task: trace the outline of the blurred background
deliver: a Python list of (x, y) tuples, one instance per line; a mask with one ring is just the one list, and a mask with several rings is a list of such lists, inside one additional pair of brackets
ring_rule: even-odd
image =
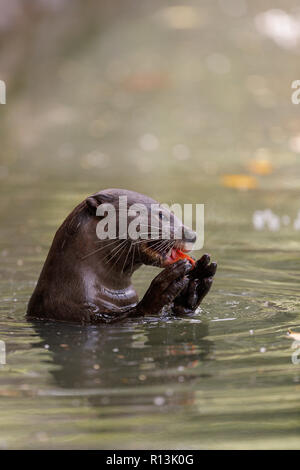
[[(0, 79), (7, 83), (6, 104), (0, 106), (0, 215), (0, 338), (6, 342), (8, 364), (0, 369), (0, 446), (4, 448), (137, 448), (299, 448), (299, 366), (291, 361), (291, 339), (286, 336), (288, 328), (299, 332), (300, 128), (300, 105), (292, 104), (292, 81), (299, 79), (300, 9), (297, 0), (204, 0), (200, 1), (154, 0), (150, 2), (135, 0), (0, 0)], [(205, 203), (205, 249), (220, 263), (212, 292), (194, 319), (155, 319), (112, 328), (104, 332), (92, 326), (82, 331), (75, 326), (37, 325), (24, 321), (26, 306), (57, 228), (71, 210), (88, 195), (111, 186), (139, 191), (166, 203)], [(135, 286), (142, 295), (157, 270), (145, 267), (135, 274)]]

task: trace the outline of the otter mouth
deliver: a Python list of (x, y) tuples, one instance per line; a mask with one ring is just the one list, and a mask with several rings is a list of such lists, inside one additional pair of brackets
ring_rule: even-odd
[(178, 261), (182, 259), (187, 259), (194, 267), (195, 261), (192, 257), (187, 254), (192, 250), (193, 244), (187, 243), (181, 240), (176, 240), (170, 245), (170, 241), (165, 242), (149, 242), (145, 244), (142, 248), (142, 252), (145, 256), (144, 263), (152, 265), (161, 267), (165, 267)]
[(167, 254), (165, 264), (172, 264), (176, 262), (181, 259), (186, 259), (191, 262), (191, 263), (194, 267), (195, 264), (195, 260), (187, 254), (191, 251), (190, 249), (186, 249), (183, 247), (179, 248), (177, 247), (173, 247)]

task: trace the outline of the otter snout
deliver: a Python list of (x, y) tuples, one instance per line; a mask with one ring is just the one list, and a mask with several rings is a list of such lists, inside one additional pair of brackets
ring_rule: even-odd
[(185, 251), (191, 251), (197, 239), (197, 234), (191, 229), (185, 226), (183, 226), (182, 237), (182, 249)]
[(193, 230), (184, 228), (183, 233), (183, 240), (184, 242), (195, 243), (197, 238), (197, 235)]

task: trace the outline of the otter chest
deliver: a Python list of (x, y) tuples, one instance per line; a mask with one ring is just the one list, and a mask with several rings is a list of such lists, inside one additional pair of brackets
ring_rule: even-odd
[(137, 304), (137, 296), (136, 292), (132, 286), (122, 289), (111, 289), (104, 286), (101, 286), (98, 292), (97, 297), (98, 303), (102, 303), (100, 304), (104, 307), (111, 310), (111, 308), (120, 309), (129, 308)]

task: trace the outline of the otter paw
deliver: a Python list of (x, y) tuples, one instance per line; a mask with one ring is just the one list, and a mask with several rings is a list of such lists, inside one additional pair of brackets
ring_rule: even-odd
[(213, 262), (211, 262), (210, 255), (206, 254), (205, 254), (198, 260), (197, 260), (194, 268), (189, 275), (190, 279), (203, 279), (207, 278), (212, 277), (215, 275), (217, 268), (217, 263)]
[(175, 298), (179, 296), (181, 291), (187, 287), (190, 281), (187, 274), (192, 268), (191, 264), (185, 260), (181, 260), (168, 266), (152, 280), (149, 288), (142, 299), (137, 306), (137, 310), (141, 315), (150, 314), (156, 314), (160, 312), (164, 306), (168, 305), (173, 302)]
[(194, 269), (188, 274), (189, 282), (185, 289), (183, 289), (179, 295), (174, 299), (173, 310), (176, 314), (187, 314), (193, 312), (200, 304), (209, 291), (212, 285), (214, 276), (217, 269), (217, 263), (214, 262), (210, 263), (210, 255), (205, 254), (197, 261)]

